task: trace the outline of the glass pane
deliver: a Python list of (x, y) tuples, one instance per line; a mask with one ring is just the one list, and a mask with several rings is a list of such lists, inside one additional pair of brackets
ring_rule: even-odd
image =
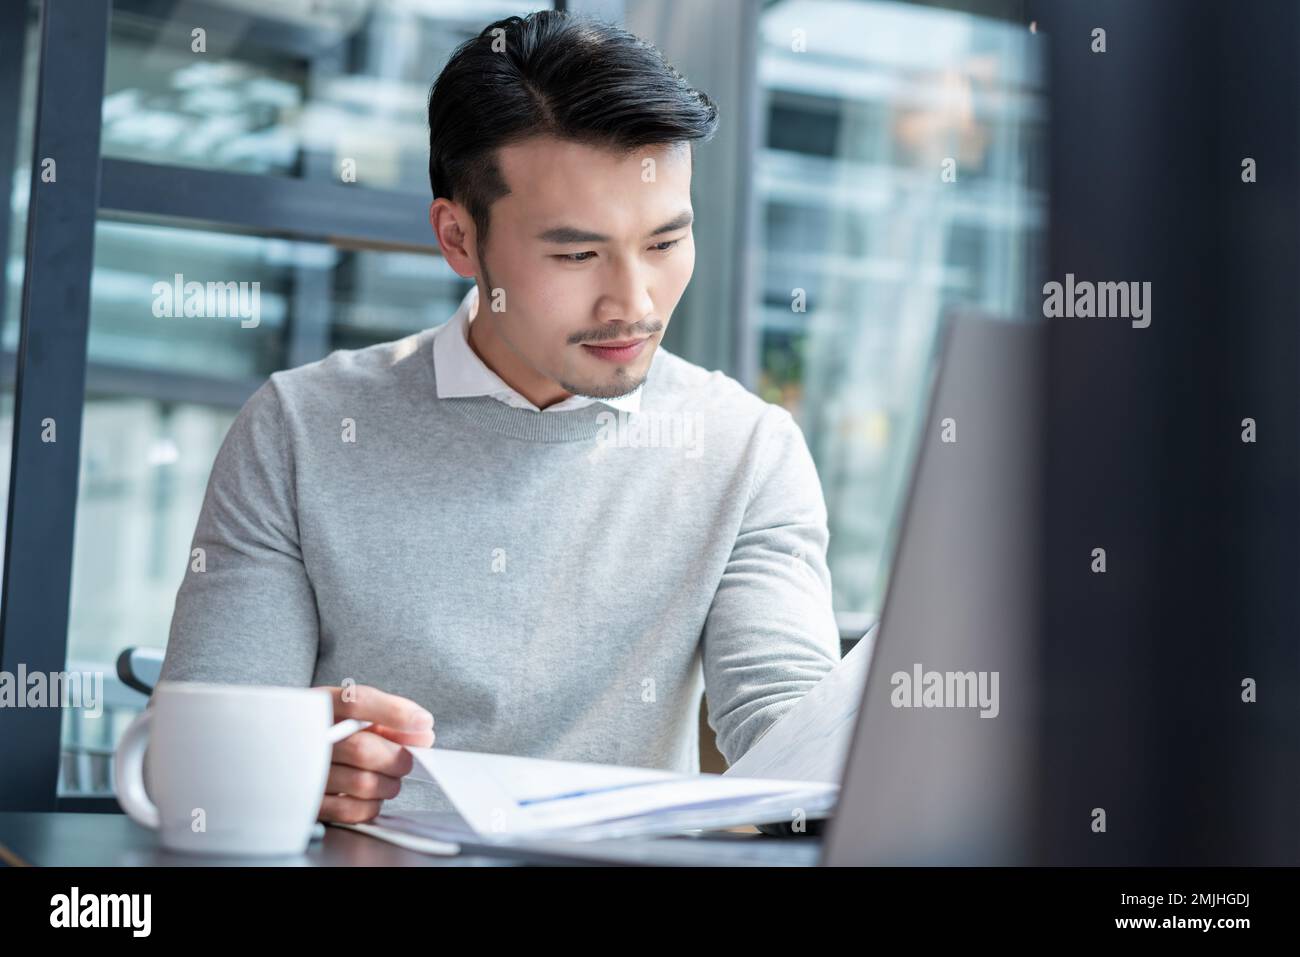
[(454, 47), (494, 20), (548, 5), (506, 0), (374, 0), (313, 5), (279, 0), (222, 0), (211, 5), (220, 16), (198, 18), (182, 4), (168, 20), (131, 13), (132, 3), (115, 3), (108, 56), (102, 142), (104, 156), (157, 163), (310, 178), (340, 177), (345, 159), (354, 161), (355, 183), (427, 194), (428, 137), (425, 110), (430, 84)]
[(123, 648), (134, 645), (165, 647), (172, 606), (185, 570), (186, 557), (213, 459), (237, 410), (208, 408), (198, 404), (88, 394), (84, 414), (74, 555), (67, 669), (71, 672), (104, 674), (104, 714), (96, 719), (81, 709), (66, 709), (63, 718), (63, 754), (60, 795), (112, 794), (111, 755), (118, 739), (145, 700), (117, 682), (114, 662)]
[[(339, 250), (328, 245), (164, 226), (100, 220), (96, 227), (89, 352), (93, 382), (95, 364), (240, 380), (263, 378), (272, 371), (319, 358), (332, 348), (353, 348), (400, 337), (447, 319), (470, 283), (455, 274), (440, 257), (411, 253)], [(5, 349), (17, 348), (17, 323), (6, 326)]]
[[(89, 352), (68, 640), (69, 671), (103, 673), (106, 716), (93, 720), (74, 708), (65, 714), (61, 795), (109, 794), (111, 749), (145, 700), (115, 679), (115, 659), (128, 645), (163, 649), (210, 469), (227, 430), (244, 399), (270, 372), (320, 358), (336, 348), (358, 348), (430, 327), (449, 318), (469, 286), (440, 257), (408, 253), (339, 250), (325, 245), (145, 224), (100, 221), (97, 228)], [(202, 315), (156, 308), (161, 301), (189, 302), (185, 289), (190, 284), (249, 283), (250, 297), (224, 302), (259, 303), (257, 325), (232, 308), (218, 314), (207, 308), (218, 301), (201, 295)]]
[(831, 529), (829, 556), (835, 587), (835, 608), (842, 621), (865, 621), (878, 612), (887, 574), (886, 561), (918, 432), (938, 321), (948, 305), (966, 304), (998, 317), (1025, 318), (1034, 264), (1046, 217), (1040, 146), (1046, 117), (1037, 39), (1024, 25), (919, 4), (844, 0), (781, 0), (766, 7), (761, 24), (759, 75), (766, 118), (766, 138), (754, 169), (763, 238), (758, 274), (760, 394), (797, 415), (814, 454), (827, 498)]
[[(328, 248), (250, 236), (193, 231), (175, 228), (101, 221), (96, 226), (91, 319), (88, 349), (89, 360), (223, 377), (263, 376), (286, 365), (287, 305), (292, 292), (294, 265), (305, 261), (329, 264), (333, 254)], [(209, 282), (226, 293), (221, 299), (207, 294)], [(203, 287), (199, 296), (191, 282)]]

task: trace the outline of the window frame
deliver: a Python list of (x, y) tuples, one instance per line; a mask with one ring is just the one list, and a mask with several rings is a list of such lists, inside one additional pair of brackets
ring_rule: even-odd
[[(87, 394), (142, 394), (162, 400), (240, 407), (260, 382), (219, 380), (87, 360), (95, 231), (98, 220), (135, 220), (320, 242), (361, 250), (441, 253), (425, 222), (428, 196), (306, 178), (221, 171), (101, 157), (102, 107), (113, 12), (168, 21), (180, 0), (42, 0), (36, 70), (36, 118), (18, 349), (0, 354), (9, 364), (0, 380), (13, 387), (14, 411), (0, 622), (0, 669), (16, 676), (20, 662), (28, 674), (67, 670), (73, 556), (80, 476), (82, 423)], [(114, 797), (59, 797), (63, 708), (5, 708), (0, 745), (0, 811), (119, 811)], [(301, 27), (232, 10), (215, 3), (185, 0), (186, 17), (200, 17), (210, 35), (236, 31), (253, 44), (253, 57), (301, 59), (309, 72), (336, 58), (337, 36), (307, 25)], [(18, 56), (0, 57), (0, 182), (11, 183), (16, 154), (24, 43), (32, 14), (26, 2), (0, 5), (0, 46), (16, 48)], [(293, 366), (324, 356), (330, 346), (321, 308), (328, 293), (317, 274), (298, 278), (294, 293), (310, 300), (296, 305), (288, 321), (287, 360)], [(41, 157), (57, 157), (57, 182), (76, 186), (57, 190), (41, 181)], [(9, 204), (0, 213), (0, 253), (8, 253)], [(57, 442), (42, 442), (43, 420), (55, 420)]]

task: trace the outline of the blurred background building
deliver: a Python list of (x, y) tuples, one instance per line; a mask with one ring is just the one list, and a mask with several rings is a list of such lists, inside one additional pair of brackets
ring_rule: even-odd
[[(143, 697), (114, 681), (114, 660), (128, 645), (163, 647), (211, 464), (236, 411), (269, 373), (444, 322), (469, 286), (443, 263), (425, 219), (429, 198), (424, 106), (430, 84), (454, 46), (496, 19), (537, 7), (507, 0), (116, 0), (102, 25), (86, 4), (86, 38), (60, 24), (43, 37), (47, 59), (102, 45), (100, 191), (93, 218), (80, 452), (67, 498), (76, 520), (71, 545), (23, 531), (7, 560), (10, 601), (24, 575), (69, 564), (65, 668), (104, 672), (113, 712), (97, 722), (64, 712), (58, 790), (64, 806), (111, 793), (109, 754)], [(658, 46), (686, 77), (720, 103), (722, 128), (695, 159), (696, 273), (666, 335), (665, 347), (702, 366), (721, 369), (797, 416), (816, 459), (829, 507), (835, 607), (845, 642), (853, 642), (877, 615), (940, 318), (950, 306), (969, 306), (998, 317), (1023, 317), (1038, 268), (1047, 197), (1042, 153), (1046, 121), (1040, 42), (1013, 0), (932, 3), (867, 0), (613, 0), (564, 6), (619, 21)], [(0, 181), (12, 184), (0, 221), (2, 382), (0, 405), (0, 488), (9, 491), (15, 382), (28, 240), (37, 94), (43, 79), (41, 5), (0, 14), (10, 56), (0, 69)], [(262, 320), (155, 318), (152, 287), (177, 273), (191, 281), (260, 281)], [(65, 629), (57, 611), (48, 626), (56, 639)], [(205, 51), (193, 51), (195, 28), (204, 30)], [(15, 513), (32, 503), (10, 496)]]

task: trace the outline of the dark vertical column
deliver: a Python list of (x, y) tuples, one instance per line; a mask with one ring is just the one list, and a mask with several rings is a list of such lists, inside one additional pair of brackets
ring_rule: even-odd
[[(1034, 13), (1050, 47), (1051, 239), (1048, 280), (1151, 282), (1150, 327), (1115, 318), (1049, 318), (1046, 495), (1045, 745), (1040, 838), (1049, 863), (1230, 864), (1299, 862), (1300, 611), (1300, 476), (1297, 371), (1300, 365), (1294, 285), (1300, 258), (1297, 128), (1300, 123), (1300, 7), (1263, 2), (1222, 5), (1194, 0), (1039, 3)], [(1241, 182), (1245, 156), (1259, 163), (1258, 183)], [(1258, 442), (1243, 444), (1241, 419), (1258, 422)], [(1245, 678), (1258, 682), (1258, 703), (1241, 700)], [(1095, 548), (1106, 549), (1106, 572), (1093, 571)], [(1105, 29), (1106, 52), (1093, 51), (1095, 28)], [(1104, 809), (1106, 830), (1094, 831), (1094, 809)]]
[[(22, 320), (17, 360), (12, 457), (0, 632), (0, 662), (9, 674), (61, 671), (65, 668), (75, 509), (77, 495), (95, 217), (98, 203), (100, 127), (110, 0), (46, 0), (43, 13)], [(0, 809), (54, 809), (59, 758), (60, 708), (0, 708)], [(57, 441), (44, 441), (51, 419)], [(48, 159), (53, 161), (54, 178), (48, 182)]]
[[(1218, 736), (1207, 740), (1183, 739), (1188, 756), (1206, 750), (1211, 757), (1203, 778), (1213, 786), (1214, 804), (1187, 826), (1197, 828), (1222, 813), (1224, 846), (1206, 848), (1218, 859), (1235, 863), (1300, 864), (1300, 714), (1300, 307), (1297, 296), (1300, 252), (1300, 6), (1259, 1), (1219, 9), (1215, 27), (1217, 97), (1212, 144), (1213, 168), (1222, 177), (1214, 229), (1222, 265), (1212, 321), (1217, 362), (1199, 379), (1211, 408), (1205, 466), (1220, 472), (1215, 550), (1202, 555), (1210, 589), (1218, 589), (1222, 599), (1221, 630), (1211, 636), (1216, 675), (1211, 710), (1219, 719)], [(1243, 703), (1241, 682), (1248, 677), (1257, 682), (1257, 702)], [(1248, 156), (1256, 161), (1256, 183), (1242, 182), (1242, 162)], [(1257, 422), (1256, 442), (1241, 442), (1244, 418)], [(1222, 381), (1216, 381), (1214, 365), (1222, 366)]]

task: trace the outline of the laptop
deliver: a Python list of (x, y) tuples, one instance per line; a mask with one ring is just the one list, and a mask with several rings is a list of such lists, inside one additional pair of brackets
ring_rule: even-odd
[(839, 802), (821, 833), (779, 838), (728, 832), (590, 841), (537, 840), (507, 848), (463, 845), (467, 851), (506, 856), (529, 863), (693, 866), (998, 865), (1029, 863), (1037, 702), (1038, 528), (1040, 484), (1042, 324), (1014, 322), (965, 313), (954, 315), (940, 328), (923, 432), (918, 439), (880, 622), (842, 779)]

